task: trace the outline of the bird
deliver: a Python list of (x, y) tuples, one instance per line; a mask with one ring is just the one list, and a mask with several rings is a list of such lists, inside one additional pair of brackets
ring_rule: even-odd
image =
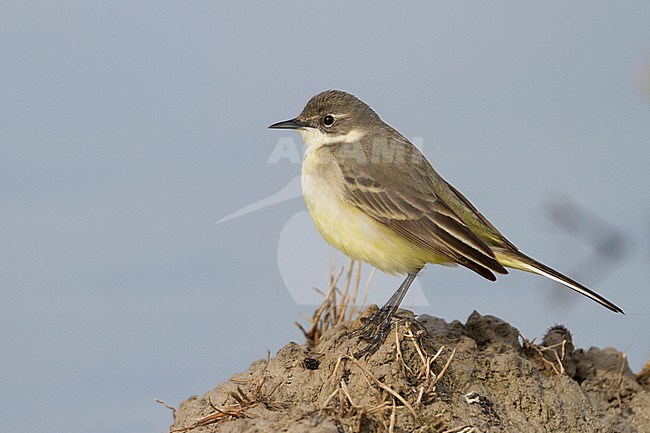
[(329, 244), (354, 260), (365, 262), (386, 273), (405, 275), (405, 279), (383, 307), (363, 322), (353, 334), (367, 345), (353, 355), (358, 358), (375, 354), (390, 332), (393, 319), (406, 293), (420, 271), (428, 264), (465, 267), (491, 281), (497, 280), (495, 274), (508, 274), (507, 268), (525, 271), (547, 277), (591, 299), (616, 313), (624, 314), (623, 310), (599, 294), (548, 266), (524, 254), (510, 241), (459, 191), (440, 176), (419, 149), (400, 133), (382, 120), (371, 107), (350, 93), (339, 90), (326, 90), (312, 97), (298, 116), (292, 119), (272, 124), (268, 128), (296, 130), (302, 137), (306, 145), (301, 172), (301, 185), (304, 198), (315, 227)]

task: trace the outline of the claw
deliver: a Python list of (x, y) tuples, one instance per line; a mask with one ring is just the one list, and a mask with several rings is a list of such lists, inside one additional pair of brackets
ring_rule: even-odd
[(405, 295), (418, 272), (414, 273), (409, 273), (404, 281), (383, 307), (367, 319), (362, 319), (362, 324), (359, 328), (348, 335), (348, 339), (353, 338), (358, 336), (360, 340), (369, 342), (365, 347), (353, 355), (357, 360), (363, 356), (368, 357), (375, 353), (379, 349), (386, 339), (390, 332), (392, 324), (392, 319)]
[(379, 349), (390, 333), (393, 315), (390, 309), (382, 308), (363, 322), (359, 328), (348, 335), (348, 338), (358, 337), (361, 340), (369, 343), (362, 349), (352, 355), (357, 359), (364, 357), (368, 357), (375, 353)]

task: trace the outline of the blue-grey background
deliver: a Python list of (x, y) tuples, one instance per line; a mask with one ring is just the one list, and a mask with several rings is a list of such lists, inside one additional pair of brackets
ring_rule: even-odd
[[(288, 200), (216, 225), (222, 217), (277, 193), (295, 180), (301, 167), (286, 157), (269, 164), (270, 155), (283, 137), (301, 147), (299, 137), (265, 128), (268, 124), (297, 115), (309, 97), (323, 89), (338, 88), (354, 92), (407, 137), (417, 138), (438, 171), (462, 191), (524, 251), (564, 271), (587, 269), (580, 278), (623, 307), (627, 316), (615, 315), (592, 302), (528, 274), (514, 272), (492, 284), (463, 269), (431, 268), (419, 281), (430, 306), (416, 306), (416, 311), (462, 321), (475, 309), (507, 319), (529, 338), (541, 338), (547, 326), (564, 322), (573, 332), (578, 346), (614, 346), (626, 352), (635, 371), (650, 357), (648, 329), (650, 208), (650, 4), (646, 2), (439, 2), (406, 6), (383, 2), (169, 2), (2, 1), (0, 10), (0, 431), (165, 432), (172, 414), (152, 400), (157, 397), (175, 406), (191, 394), (202, 393), (256, 359), (302, 336), (292, 322), (313, 309), (299, 300), (287, 281), (303, 281), (305, 294), (324, 284), (330, 258), (335, 257), (306, 220), (304, 203), (291, 192)], [(573, 202), (622, 235), (622, 261), (580, 268), (592, 252), (589, 236), (562, 229), (548, 217), (549, 206), (562, 200)], [(389, 288), (378, 279), (373, 302), (382, 303), (398, 282), (391, 279)]]

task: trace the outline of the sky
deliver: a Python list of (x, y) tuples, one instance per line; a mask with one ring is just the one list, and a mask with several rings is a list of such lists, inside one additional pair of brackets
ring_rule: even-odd
[[(428, 267), (402, 305), (449, 320), (465, 320), (473, 310), (504, 318), (531, 341), (557, 322), (568, 326), (578, 347), (611, 346), (623, 351), (636, 372), (650, 356), (647, 314), (650, 276), (650, 4), (646, 2), (433, 2), (407, 5), (388, 2), (215, 2), (199, 1), (86, 2), (3, 1), (0, 17), (0, 292), (0, 431), (131, 432), (166, 432), (172, 415), (153, 398), (175, 406), (190, 395), (201, 394), (291, 341), (303, 342), (294, 321), (313, 311), (333, 260), (339, 267), (347, 262), (319, 237), (310, 221), (298, 187), (303, 143), (292, 132), (267, 130), (269, 124), (296, 116), (311, 96), (330, 87), (349, 91), (371, 105), (381, 117), (420, 147), (440, 174), (459, 189), (521, 250), (575, 277), (625, 309), (626, 316), (616, 315), (587, 299), (529, 274), (514, 271), (493, 284), (462, 268)], [(376, 275), (370, 288), (369, 302), (384, 303), (401, 279)]]

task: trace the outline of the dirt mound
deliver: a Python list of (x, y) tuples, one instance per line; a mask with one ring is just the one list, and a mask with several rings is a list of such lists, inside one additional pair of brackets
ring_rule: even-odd
[(347, 339), (346, 335), (359, 324), (358, 320), (342, 320), (326, 330), (313, 325), (307, 332), (308, 344), (288, 343), (274, 357), (253, 362), (249, 369), (232, 377), (201, 397), (191, 397), (179, 406), (171, 432), (308, 432), (320, 433), (392, 431), (397, 432), (631, 432), (650, 433), (650, 396), (648, 384), (641, 385), (628, 366), (624, 354), (612, 349), (574, 349), (569, 332), (562, 326), (552, 327), (539, 345), (525, 340), (514, 327), (495, 317), (472, 313), (465, 324), (455, 321), (451, 323), (429, 316), (414, 317), (410, 312), (401, 311), (401, 319), (381, 349), (368, 359), (355, 360), (351, 354), (360, 348), (357, 339)]

